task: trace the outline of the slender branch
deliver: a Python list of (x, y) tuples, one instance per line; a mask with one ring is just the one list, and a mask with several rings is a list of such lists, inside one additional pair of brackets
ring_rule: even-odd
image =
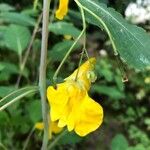
[(48, 150), (50, 150), (55, 147), (55, 146), (62, 137), (67, 134), (67, 130), (63, 130), (65, 131), (61, 131), (63, 132), (59, 134), (54, 140), (55, 141), (51, 141), (53, 142), (48, 146)]
[(57, 7), (58, 0), (55, 0), (54, 3), (53, 10), (52, 8), (52, 13), (50, 19), (50, 23), (52, 23), (55, 17), (55, 14)]
[(22, 62), (21, 65), (20, 70), (20, 74), (17, 80), (16, 86), (18, 87), (22, 76), (22, 73), (26, 64), (28, 56), (29, 56), (30, 52), (31, 49), (35, 38), (37, 32), (39, 27), (39, 25), (42, 19), (42, 12), (38, 18), (37, 22), (34, 28), (34, 30), (32, 35), (31, 40), (28, 47)]
[[(86, 28), (85, 18), (83, 9), (82, 8), (81, 6), (80, 9), (81, 7), (81, 12), (83, 24), (83, 28), (81, 32), (74, 42), (70, 48), (61, 62), (56, 71), (53, 77), (54, 87), (56, 84), (56, 82), (58, 74), (61, 68), (65, 61), (72, 51), (73, 49), (76, 45), (79, 40), (85, 32)], [(85, 47), (85, 41), (84, 42), (84, 49)], [(85, 40), (85, 36), (84, 39)]]
[(77, 71), (75, 79), (76, 82), (78, 80), (78, 76), (80, 68), (83, 58), (84, 53), (84, 49), (82, 49), (81, 56), (79, 62)]
[(88, 12), (93, 16), (99, 21), (101, 22), (107, 33), (111, 41), (114, 52), (114, 55), (118, 55), (117, 49), (115, 45), (112, 37), (109, 31), (109, 30), (106, 25), (104, 21), (103, 23), (103, 21), (100, 17), (95, 14), (90, 10), (82, 5), (78, 0), (74, 0), (81, 9), (81, 7)]
[(49, 15), (50, 4), (51, 0), (43, 0), (43, 18), (42, 33), (42, 37), (41, 54), (40, 64), (39, 77), (39, 83), (41, 99), (42, 110), (42, 114), (44, 126), (44, 133), (42, 146), (42, 150), (47, 150), (48, 138), (48, 132), (49, 126), (48, 119), (48, 107), (46, 99), (46, 65), (47, 67), (46, 63), (47, 57), (48, 34)]
[(75, 82), (77, 80), (79, 72), (80, 66), (81, 65), (84, 53), (85, 50), (86, 52), (86, 22), (83, 8), (81, 6), (80, 9), (82, 18), (83, 28), (85, 30), (84, 35), (83, 50), (82, 48), (81, 56), (79, 62), (77, 73), (75, 78)]
[(9, 150), (1, 143), (0, 142), (0, 147), (4, 150)]
[(30, 132), (29, 135), (28, 135), (22, 150), (26, 150), (29, 142), (33, 133), (35, 129), (34, 127), (33, 127)]

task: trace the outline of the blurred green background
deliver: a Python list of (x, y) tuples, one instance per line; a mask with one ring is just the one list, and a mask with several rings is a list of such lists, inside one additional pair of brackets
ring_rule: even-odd
[[(63, 136), (54, 135), (50, 142), (50, 143), (57, 139), (58, 141), (53, 148), (57, 150), (150, 150), (150, 81), (150, 70), (148, 70), (141, 72), (134, 70), (117, 60), (113, 53), (111, 45), (107, 35), (98, 28), (88, 23), (87, 34), (87, 48), (89, 55), (97, 58), (96, 70), (97, 76), (96, 82), (92, 85), (90, 93), (91, 97), (101, 104), (104, 109), (104, 121), (101, 127), (96, 131), (84, 138), (79, 137), (73, 133), (68, 133)], [(41, 13), (42, 5), (42, 0), (37, 1), (23, 0), (0, 0), (0, 99), (16, 89), (30, 85), (36, 85), (38, 82), (38, 76), (40, 55), (41, 39), (41, 24), (40, 24), (28, 55), (29, 44), (32, 38), (33, 31), (37, 21)], [(6, 110), (0, 113), (0, 149), (19, 150), (24, 147), (28, 136), (31, 132), (36, 122), (41, 121), (41, 107), (39, 94), (26, 97), (7, 108)], [(69, 48), (82, 29), (82, 21), (78, 9), (73, 1), (70, 1), (69, 13), (63, 21), (58, 21), (54, 16), (53, 8), (56, 8), (56, 3), (52, 0), (50, 21), (49, 28), (48, 56), (47, 65), (47, 85), (51, 84), (53, 74)], [(81, 50), (81, 42), (79, 42), (61, 70), (58, 81), (61, 81), (73, 71), (77, 67)], [(131, 0), (97, 0), (114, 8), (124, 16), (127, 7)], [(28, 150), (36, 150), (40, 149), (42, 138), (42, 131), (35, 130), (32, 134), (27, 147)], [(149, 22), (138, 24), (149, 32)], [(128, 82), (122, 82), (122, 78), (125, 74), (128, 78)], [(66, 34), (71, 37), (66, 38)], [(27, 58), (24, 65), (24, 59)]]

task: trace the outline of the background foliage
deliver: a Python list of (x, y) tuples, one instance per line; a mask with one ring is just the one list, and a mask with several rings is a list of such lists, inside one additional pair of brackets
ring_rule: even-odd
[[(103, 106), (105, 114), (104, 123), (100, 129), (84, 138), (79, 137), (73, 133), (68, 133), (59, 138), (58, 142), (53, 149), (83, 149), (89, 150), (93, 149), (112, 150), (146, 150), (150, 149), (150, 139), (149, 135), (150, 125), (150, 113), (149, 109), (150, 103), (150, 70), (142, 71), (140, 72), (118, 62), (115, 56), (109, 39), (105, 32), (100, 30), (98, 27), (88, 24), (87, 35), (87, 49), (90, 55), (97, 57), (97, 63), (96, 67), (97, 77), (97, 81), (93, 84), (90, 95)], [(0, 98), (1, 98), (19, 87), (24, 87), (30, 85), (36, 85), (38, 82), (38, 74), (40, 53), (41, 31), (41, 24), (40, 24), (29, 55), (25, 67), (23, 67), (23, 61), (26, 56), (26, 52), (32, 37), (31, 37), (42, 7), (42, 1), (39, 0), (37, 7), (33, 10), (33, 2), (24, 0), (17, 1), (13, 0), (1, 0), (0, 9)], [(38, 94), (34, 95), (31, 95), (17, 102), (9, 107), (4, 111), (0, 112), (0, 149), (22, 149), (24, 146), (28, 136), (37, 121), (41, 121), (41, 112), (40, 99)], [(47, 85), (51, 84), (51, 80), (54, 72), (67, 51), (72, 44), (74, 39), (78, 36), (82, 28), (82, 22), (75, 3), (71, 2), (70, 5), (70, 9), (69, 14), (64, 21), (57, 21), (52, 14), (50, 21), (54, 21), (49, 26), (50, 33), (47, 66)], [(82, 40), (82, 38), (61, 70), (59, 77), (59, 81), (71, 73), (74, 68), (78, 66), (79, 56)], [(42, 136), (42, 131), (35, 130), (28, 144), (28, 149), (40, 149)], [(124, 11), (128, 4), (132, 0), (122, 1), (96, 0), (105, 3), (114, 8), (124, 15)], [(122, 83), (122, 77), (125, 73), (128, 77), (128, 82)], [(55, 140), (60, 135), (54, 135), (51, 142)], [(140, 25), (144, 28), (150, 25), (149, 23)], [(120, 64), (122, 68), (126, 68), (124, 73), (120, 71)]]

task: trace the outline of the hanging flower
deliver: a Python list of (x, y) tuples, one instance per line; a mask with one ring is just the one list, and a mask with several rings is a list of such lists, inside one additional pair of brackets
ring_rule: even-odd
[[(57, 122), (54, 122), (50, 121), (49, 132), (49, 139), (51, 139), (53, 133), (56, 134), (60, 133), (61, 132), (63, 128), (58, 127), (58, 126)], [(44, 125), (43, 122), (38, 122), (35, 124), (35, 128), (39, 130), (43, 130), (44, 129)]]
[(82, 65), (77, 69), (67, 78), (66, 78), (64, 83), (62, 83), (58, 84), (56, 90), (53, 86), (49, 86), (47, 90), (47, 95), (49, 103), (51, 108), (50, 110), (51, 120), (54, 121), (58, 121), (58, 127), (62, 127), (67, 126), (68, 130), (70, 131), (74, 130), (78, 135), (83, 136), (84, 136), (93, 131), (97, 129), (101, 124), (103, 120), (103, 110), (100, 104), (99, 104), (89, 97), (88, 92), (89, 88), (90, 90), (91, 83), (93, 80), (93, 71), (95, 63), (95, 58), (91, 58)]
[(57, 11), (56, 12), (56, 18), (60, 20), (62, 20), (67, 13), (68, 12), (68, 8), (69, 0), (59, 0), (59, 7)]

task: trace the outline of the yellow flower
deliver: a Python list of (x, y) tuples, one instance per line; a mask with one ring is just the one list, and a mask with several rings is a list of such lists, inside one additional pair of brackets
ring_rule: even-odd
[(73, 37), (70, 35), (64, 35), (64, 39), (69, 40)]
[(56, 18), (59, 18), (57, 19), (62, 20), (67, 13), (68, 12), (68, 8), (69, 0), (59, 0), (59, 7), (57, 11), (56, 12)]
[[(57, 122), (52, 122), (51, 120), (49, 128), (49, 138), (51, 139), (53, 133), (56, 134), (57, 134), (62, 131), (62, 128), (58, 127), (58, 126)], [(41, 130), (45, 129), (44, 128), (44, 126), (43, 122), (38, 122), (35, 124), (35, 128)]]
[[(101, 106), (101, 105), (96, 102), (91, 98), (88, 95), (88, 91), (91, 85), (92, 80), (91, 80), (90, 76), (90, 72), (92, 72), (94, 68), (95, 62), (95, 58), (91, 58), (82, 65), (79, 67), (79, 71), (77, 68), (73, 73), (73, 74), (66, 78), (64, 83), (62, 83), (58, 84), (56, 89), (50, 85), (47, 90), (47, 95), (49, 103), (51, 108), (50, 110), (51, 120), (54, 121), (58, 121), (58, 127), (62, 127), (67, 126), (68, 130), (70, 131), (74, 130), (78, 135), (83, 136), (84, 136), (93, 131), (97, 129), (101, 124), (103, 120), (103, 110)], [(76, 79), (75, 81), (77, 72), (78, 72), (78, 74), (77, 81)]]

